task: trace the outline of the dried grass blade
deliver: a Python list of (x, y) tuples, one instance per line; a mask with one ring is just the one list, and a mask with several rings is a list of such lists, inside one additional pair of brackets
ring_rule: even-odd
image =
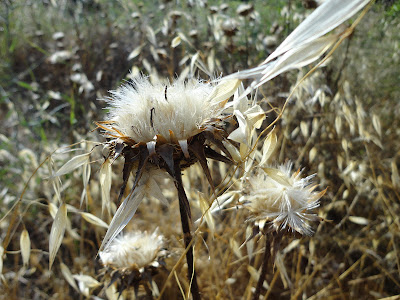
[(142, 50), (145, 45), (146, 44), (143, 44), (137, 47), (129, 54), (127, 59), (128, 61), (131, 60), (136, 57), (140, 54)]
[(74, 279), (72, 274), (68, 267), (63, 263), (61, 261), (60, 266), (60, 268), (62, 273), (64, 277), (67, 281), (78, 293), (80, 292), (77, 285), (76, 284), (75, 279)]
[(198, 58), (200, 53), (198, 52), (192, 56), (190, 66), (190, 73), (193, 74), (194, 74), (194, 70), (195, 64)]
[(85, 199), (87, 202), (88, 196), (88, 184), (90, 179), (91, 171), (91, 167), (88, 160), (86, 164), (83, 165), (83, 175), (82, 173), (83, 181), (83, 188), (81, 196), (80, 205), (82, 208), (82, 205)]
[(49, 269), (51, 269), (53, 263), (57, 252), (59, 248), (61, 245), (62, 241), (65, 231), (67, 223), (67, 207), (65, 203), (62, 203), (57, 212), (51, 229), (49, 241)]
[(143, 186), (138, 186), (137, 188), (131, 191), (131, 192), (125, 199), (116, 212), (110, 224), (99, 250), (100, 251), (108, 247), (108, 246), (123, 229), (132, 218), (136, 211), (144, 196), (143, 191)]
[(338, 35), (329, 35), (331, 36), (324, 37), (309, 43), (292, 49), (284, 54), (271, 64), (270, 64), (261, 72), (260, 76), (262, 76), (258, 83), (254, 86), (256, 88), (284, 72), (294, 69), (302, 67), (311, 63), (315, 61), (332, 46), (334, 42), (338, 39)]
[(210, 206), (204, 195), (200, 193), (199, 198), (200, 207), (202, 214), (205, 218), (205, 220), (210, 230), (212, 237), (214, 237), (215, 229), (215, 224), (213, 216), (212, 217)]
[(313, 41), (326, 34), (351, 17), (364, 7), (371, 0), (329, 0), (331, 1), (326, 1), (320, 6), (301, 23), (280, 45), (264, 62), (263, 64), (267, 63), (286, 52), (292, 49)]
[(149, 178), (146, 184), (148, 188), (151, 192), (151, 196), (155, 198), (161, 202), (165, 205), (169, 205), (169, 203), (166, 197), (163, 195), (162, 190), (157, 182), (157, 181), (152, 178)]
[(62, 166), (51, 178), (57, 177), (65, 174), (69, 173), (75, 169), (81, 166), (89, 163), (89, 159), (90, 153), (91, 152), (79, 155), (78, 155), (74, 157)]
[(102, 202), (102, 214), (104, 214), (105, 208), (110, 214), (110, 203), (111, 205), (110, 194), (111, 189), (112, 177), (111, 179), (112, 173), (110, 159), (108, 158), (102, 165), (99, 172), (99, 179), (101, 188)]

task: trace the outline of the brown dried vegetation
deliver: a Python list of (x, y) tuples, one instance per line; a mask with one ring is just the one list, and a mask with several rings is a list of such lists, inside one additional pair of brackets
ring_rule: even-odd
[[(97, 254), (111, 217), (102, 202), (101, 164), (104, 155), (98, 145), (104, 138), (95, 132), (87, 133), (96, 127), (94, 121), (102, 120), (104, 103), (101, 99), (121, 82), (142, 72), (154, 77), (185, 78), (195, 74), (204, 77), (226, 74), (255, 65), (264, 59), (307, 13), (300, 5), (265, 7), (264, 1), (256, 1), (253, 8), (237, 12), (238, 3), (221, 4), (214, 1), (192, 1), (179, 5), (170, 0), (161, 2), (160, 6), (134, 1), (36, 1), (6, 1), (0, 5), (2, 29), (0, 76), (0, 117), (3, 121), (0, 137), (0, 222), (0, 299), (63, 299), (86, 298), (117, 299), (118, 295), (104, 278)], [(295, 168), (304, 167), (307, 174), (316, 173), (321, 188), (328, 187), (317, 214), (324, 219), (310, 238), (293, 234), (284, 236), (272, 264), (271, 260), (261, 294), (266, 299), (393, 299), (400, 294), (400, 232), (399, 119), (400, 109), (398, 79), (400, 24), (391, 14), (397, 2), (393, 4), (375, 5), (357, 28), (353, 36), (338, 49), (331, 60), (304, 80), (297, 88), (277, 125), (278, 147), (272, 162), (283, 163), (288, 157), (294, 162)], [(264, 239), (253, 239), (240, 247), (251, 233), (246, 211), (236, 210), (234, 201), (228, 210), (218, 213), (195, 231), (194, 262), (203, 299), (250, 299), (257, 282), (263, 257)], [(153, 232), (157, 227), (166, 240), (169, 254), (151, 281), (152, 294), (163, 291), (162, 299), (184, 299), (189, 288), (179, 213), (178, 195), (171, 181), (164, 181), (162, 186), (170, 205), (166, 206), (151, 199), (145, 199), (127, 228)], [(292, 72), (267, 83), (258, 92), (262, 107), (268, 112), (264, 127), (271, 123), (281, 111), (285, 99), (304, 74)], [(186, 169), (182, 179), (192, 210), (193, 220), (200, 218), (212, 200), (210, 183), (199, 164)], [(50, 271), (48, 247), (51, 229), (57, 211), (65, 217), (61, 244)], [(48, 180), (67, 161), (77, 154), (91, 151), (90, 168), (81, 168), (61, 177)], [(225, 176), (234, 174), (233, 166), (210, 160), (208, 164), (217, 192), (227, 192)], [(122, 182), (123, 163), (116, 161), (113, 168), (110, 211), (115, 211)], [(146, 299), (150, 293), (141, 286), (136, 292), (138, 299)], [(135, 293), (134, 289), (125, 288), (122, 297), (129, 300)], [(127, 181), (126, 194), (134, 182)], [(67, 207), (58, 208), (61, 198)], [(79, 144), (53, 151), (82, 140)]]

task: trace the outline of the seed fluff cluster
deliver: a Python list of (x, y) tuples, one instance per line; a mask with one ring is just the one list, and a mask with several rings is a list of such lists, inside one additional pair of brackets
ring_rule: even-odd
[[(261, 168), (253, 175), (247, 178), (247, 185), (248, 193), (241, 198), (245, 206), (251, 213), (250, 220), (254, 221), (256, 226), (264, 233), (272, 231), (288, 230), (295, 231), (304, 235), (311, 235), (313, 232), (311, 227), (307, 222), (319, 219), (312, 211), (319, 206), (319, 200), (326, 192), (313, 192), (318, 185), (312, 185), (312, 181), (313, 175), (301, 179), (301, 171), (299, 170), (291, 174), (292, 163), (287, 163), (276, 168)], [(266, 228), (265, 224), (271, 224), (270, 228)]]
[(152, 287), (154, 283), (151, 278), (158, 273), (160, 269), (164, 264), (164, 259), (168, 256), (168, 251), (164, 249), (165, 238), (156, 231), (151, 234), (139, 231), (133, 231), (117, 237), (113, 241), (104, 251), (100, 251), (99, 255), (102, 263), (105, 267), (102, 274), (105, 282), (106, 287), (116, 282), (118, 290), (120, 294), (131, 286), (134, 286), (136, 297), (139, 293), (139, 286), (143, 287), (148, 297), (152, 295)]
[(134, 231), (118, 236), (110, 245), (106, 250), (98, 252), (103, 265), (115, 269), (135, 269), (142, 270), (147, 267), (151, 266), (158, 267), (158, 258), (162, 257), (166, 253), (162, 249), (164, 245), (164, 238), (156, 231), (151, 234), (139, 231)]
[(113, 127), (121, 133), (128, 140), (135, 143), (142, 142), (146, 143), (154, 140), (161, 139), (161, 136), (169, 142), (173, 142), (174, 140), (183, 141), (199, 133), (207, 127), (211, 123), (213, 118), (218, 117), (221, 110), (219, 105), (210, 101), (206, 101), (211, 94), (213, 89), (212, 85), (201, 81), (193, 80), (186, 82), (180, 81), (176, 81), (172, 84), (152, 83), (145, 77), (138, 77), (130, 84), (120, 87), (120, 89), (111, 92), (112, 96), (108, 102), (110, 105), (110, 112), (107, 118), (115, 122)]

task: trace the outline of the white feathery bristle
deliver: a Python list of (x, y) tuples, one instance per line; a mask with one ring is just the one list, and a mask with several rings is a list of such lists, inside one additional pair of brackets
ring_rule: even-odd
[(164, 242), (163, 236), (158, 234), (157, 230), (151, 234), (146, 233), (148, 232), (134, 231), (118, 237), (103, 251), (99, 251), (99, 255), (103, 265), (120, 269), (134, 267), (139, 269), (150, 265), (155, 261), (163, 246)]
[(186, 140), (192, 136), (200, 132), (200, 130), (210, 119), (218, 117), (221, 111), (221, 107), (216, 103), (211, 102), (208, 97), (212, 92), (214, 87), (211, 83), (207, 83), (194, 79), (187, 82), (177, 80), (171, 84), (151, 83), (148, 78), (141, 76), (133, 80), (132, 84), (127, 84), (114, 91), (111, 91), (111, 97), (107, 100), (110, 105), (109, 110), (108, 120), (115, 122), (113, 126), (136, 142), (148, 142), (154, 139), (155, 135), (161, 135), (170, 142), (170, 131), (172, 131), (178, 140)]
[(259, 170), (255, 175), (248, 179), (249, 187), (249, 194), (242, 198), (247, 202), (245, 207), (253, 213), (252, 219), (257, 221), (266, 220), (272, 223), (273, 227), (277, 230), (288, 228), (299, 233), (311, 236), (312, 232), (311, 226), (305, 221), (317, 219), (316, 215), (311, 211), (319, 206), (319, 199), (324, 193), (313, 192), (314, 186), (310, 186), (313, 175), (302, 179), (300, 171), (291, 174), (292, 163), (286, 163), (277, 169), (269, 168)]

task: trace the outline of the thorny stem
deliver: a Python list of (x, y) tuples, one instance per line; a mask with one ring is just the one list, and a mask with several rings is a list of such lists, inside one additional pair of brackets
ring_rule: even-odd
[(180, 212), (181, 218), (182, 228), (184, 236), (185, 247), (189, 248), (186, 254), (186, 258), (188, 267), (188, 278), (193, 299), (194, 300), (199, 300), (201, 299), (197, 282), (197, 279), (194, 267), (193, 244), (191, 243), (192, 239), (192, 235), (190, 229), (190, 225), (191, 215), (189, 203), (183, 186), (181, 174), (181, 170), (179, 164), (175, 164), (175, 185), (178, 191)]
[(255, 292), (253, 298), (253, 300), (258, 300), (261, 292), (261, 289), (263, 285), (266, 275), (267, 271), (267, 267), (270, 256), (271, 249), (270, 248), (270, 241), (268, 237), (269, 236), (265, 236), (265, 244), (264, 255), (261, 269), (261, 273), (258, 280)]

